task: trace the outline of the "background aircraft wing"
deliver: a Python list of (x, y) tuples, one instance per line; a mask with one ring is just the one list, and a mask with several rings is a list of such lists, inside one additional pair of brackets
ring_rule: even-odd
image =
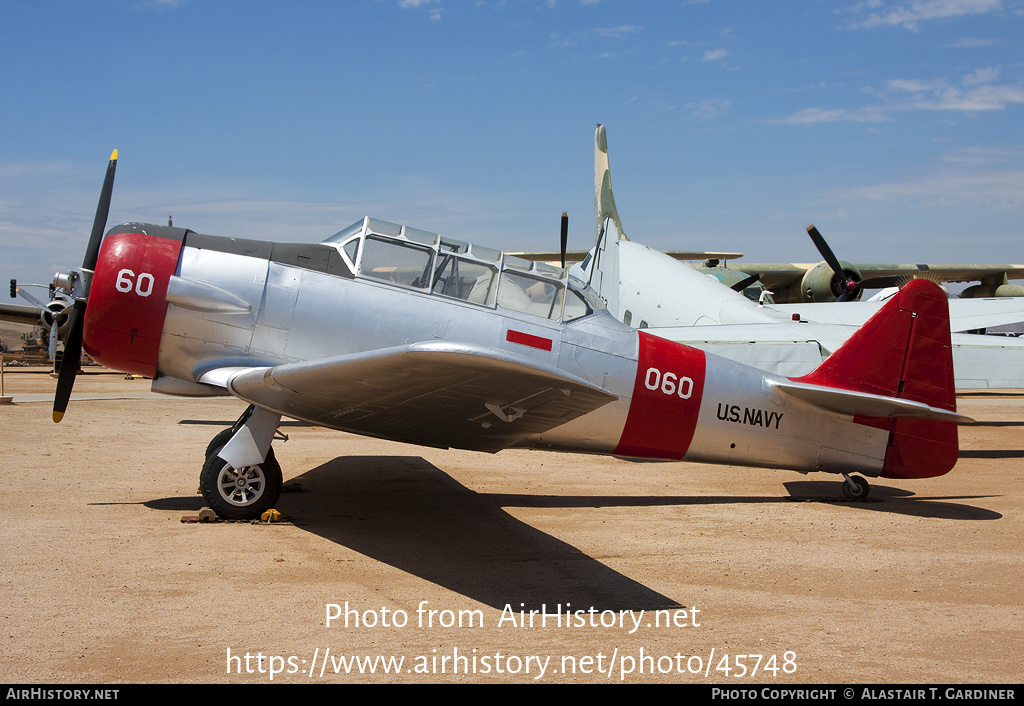
[[(949, 307), (951, 328), (953, 332), (974, 330), (1024, 322), (1024, 300), (1016, 297), (1006, 298), (972, 299), (949, 299)], [(878, 301), (845, 302), (840, 306), (826, 302), (795, 304), (774, 304), (771, 308), (789, 315), (799, 314), (801, 319), (817, 323), (840, 324), (858, 326), (862, 324), (881, 307), (884, 302)]]
[(865, 278), (872, 277), (895, 276), (905, 275), (910, 277), (919, 276), (924, 272), (929, 273), (929, 277), (942, 282), (958, 282), (983, 281), (1004, 275), (1011, 279), (1024, 279), (1024, 265), (997, 264), (987, 265), (966, 265), (960, 264), (940, 265), (918, 264), (854, 264)]
[(352, 355), (269, 367), (213, 370), (199, 378), (202, 383), (223, 384), (234, 396), (290, 417), (331, 428), (437, 447), (450, 447), (493, 452), (509, 447), (528, 436), (552, 429), (614, 400), (618, 397), (593, 384), (549, 366), (499, 350), (446, 342), (426, 342)]
[(759, 274), (759, 280), (763, 287), (773, 292), (780, 292), (786, 288), (799, 285), (806, 272), (818, 263), (788, 263), (762, 264), (738, 262), (732, 265), (731, 269), (751, 274)]
[(38, 325), (40, 322), (40, 311), (37, 307), (13, 304), (0, 304), (0, 321), (6, 321), (14, 323), (21, 323), (29, 325)]
[[(851, 263), (851, 267), (858, 273), (856, 279), (866, 282), (894, 278), (911, 278), (924, 276), (936, 282), (978, 282), (992, 288), (1002, 286), (1000, 297), (1021, 297), (1019, 287), (1005, 287), (1009, 280), (1024, 279), (1024, 265), (1004, 264), (976, 265), (955, 264), (945, 265), (913, 264), (873, 264)], [(762, 286), (774, 293), (777, 301), (801, 301), (805, 297), (800, 287), (807, 286), (803, 279), (812, 269), (825, 267), (827, 263), (757, 263), (737, 262), (730, 269), (750, 274), (757, 273)], [(965, 297), (995, 296), (987, 290), (982, 292), (968, 293)], [(889, 285), (876, 284), (867, 288), (873, 289)]]
[[(741, 258), (743, 253), (731, 252), (699, 251), (663, 251), (669, 256), (676, 260), (689, 261), (703, 261), (709, 259), (727, 260)], [(558, 251), (540, 251), (518, 252), (506, 251), (506, 254), (511, 254), (527, 260), (554, 263), (559, 262), (561, 255)], [(566, 251), (565, 258), (566, 262), (581, 262), (590, 251), (577, 250)], [(797, 279), (803, 275), (806, 270), (799, 270), (793, 279)]]
[[(852, 263), (865, 278), (872, 277), (905, 276), (909, 277), (920, 276), (924, 273), (930, 273), (933, 279), (943, 282), (966, 282), (984, 280), (1006, 274), (1009, 279), (1024, 279), (1024, 265), (1001, 264), (983, 265), (966, 265), (960, 264), (940, 265), (918, 264), (874, 264)], [(737, 262), (732, 266), (739, 270), (754, 272), (764, 272), (763, 281), (782, 286), (794, 283), (810, 269), (818, 265), (818, 262), (804, 263), (759, 263)]]
[[(657, 327), (645, 329), (647, 333), (695, 347), (711, 353), (777, 374), (793, 377), (808, 374), (834, 351), (856, 330), (856, 326), (809, 323), (777, 323), (773, 324), (743, 324), (679, 327)], [(954, 333), (951, 338), (956, 389), (1024, 388), (1024, 338)]]

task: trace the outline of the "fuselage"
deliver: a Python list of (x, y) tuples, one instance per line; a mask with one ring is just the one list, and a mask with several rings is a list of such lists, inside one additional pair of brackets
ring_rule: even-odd
[[(362, 353), (425, 341), (459, 342), (497, 349), (584, 380), (616, 396), (614, 402), (518, 442), (518, 446), (649, 459), (688, 460), (811, 471), (883, 473), (889, 430), (782, 395), (770, 384), (777, 376), (630, 328), (610, 315), (587, 287), (568, 278), (566, 272), (431, 234), (366, 218), (320, 244), (302, 244), (250, 241), (199, 234), (178, 228), (126, 223), (108, 231), (91, 285), (85, 342), (87, 353), (108, 366), (153, 377), (155, 391), (189, 395), (227, 394), (223, 388), (200, 382), (209, 371), (274, 366)], [(357, 423), (348, 422), (335, 428), (367, 434)]]

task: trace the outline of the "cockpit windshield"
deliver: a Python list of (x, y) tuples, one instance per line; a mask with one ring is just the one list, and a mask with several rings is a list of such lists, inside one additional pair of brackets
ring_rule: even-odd
[(352, 269), (364, 277), (472, 304), (523, 313), (555, 321), (572, 321), (603, 307), (597, 295), (585, 284), (574, 278), (570, 279), (566, 269), (516, 257), (497, 250), (443, 237), (437, 234), (367, 217), (323, 241), (327, 245), (335, 247)]

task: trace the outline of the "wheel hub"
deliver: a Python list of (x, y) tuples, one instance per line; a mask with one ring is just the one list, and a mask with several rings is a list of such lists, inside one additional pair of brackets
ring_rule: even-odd
[(218, 487), (224, 500), (235, 506), (242, 507), (250, 505), (257, 501), (262, 495), (265, 487), (265, 481), (261, 469), (257, 466), (251, 466), (244, 469), (234, 469), (226, 464), (220, 473)]

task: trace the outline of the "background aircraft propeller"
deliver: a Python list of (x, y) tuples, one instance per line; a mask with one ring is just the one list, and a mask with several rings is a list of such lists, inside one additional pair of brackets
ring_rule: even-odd
[(761, 276), (760, 274), (755, 273), (735, 283), (730, 287), (733, 291), (742, 293), (745, 289), (756, 282), (758, 282)]
[[(88, 282), (85, 282), (84, 290), (77, 294), (71, 314), (64, 346), (64, 354), (54, 399), (53, 414), (53, 422), (60, 422), (64, 415), (77, 374), (81, 369), (80, 361), (82, 348), (84, 321), (87, 304)], [(81, 276), (91, 277), (96, 265), (109, 210), (117, 158), (116, 148), (111, 155), (99, 200), (90, 237), (82, 267)]]
[(832, 290), (838, 302), (851, 301), (857, 299), (863, 289), (878, 289), (896, 286), (900, 286), (907, 278), (900, 276), (887, 276), (862, 279), (855, 273), (845, 269), (835, 255), (823, 237), (813, 224), (807, 227), (808, 233), (822, 257), (835, 274), (837, 278), (833, 280)]
[[(58, 334), (66, 334), (73, 303), (69, 298), (59, 295), (45, 304), (25, 290), (24, 286), (19, 287), (16, 280), (11, 279), (11, 298), (19, 296), (26, 300), (34, 307), (39, 310), (38, 324), (45, 330), (48, 340), (49, 360), (53, 361), (55, 357)], [(43, 286), (41, 285), (27, 285), (31, 286)], [(53, 294), (51, 284), (51, 296)]]
[(567, 244), (568, 230), (568, 217), (567, 213), (563, 213), (561, 217), (560, 249), (561, 261), (561, 267), (565, 269), (566, 263)]
[(852, 300), (859, 294), (858, 279), (846, 272), (832, 250), (813, 224), (807, 227), (807, 231), (813, 242), (826, 263), (833, 271), (838, 279), (838, 287), (833, 286), (833, 290), (837, 295), (837, 301), (842, 302)]

